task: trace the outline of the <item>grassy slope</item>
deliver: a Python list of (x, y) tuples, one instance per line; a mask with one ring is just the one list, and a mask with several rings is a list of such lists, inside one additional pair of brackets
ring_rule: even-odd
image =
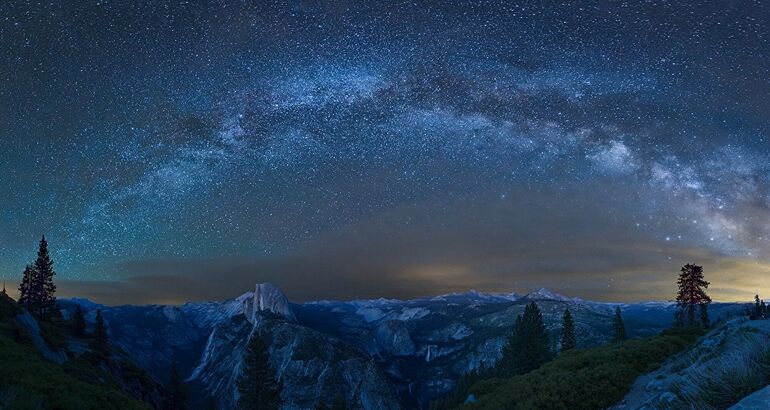
[(605, 409), (623, 398), (637, 377), (655, 369), (668, 357), (689, 347), (703, 332), (698, 329), (679, 329), (664, 332), (660, 335), (589, 349), (580, 349), (563, 353), (551, 362), (532, 372), (505, 380), (499, 379), (487, 379), (473, 385), (469, 390), (479, 399), (475, 403), (460, 405), (461, 409)]
[[(9, 410), (18, 409), (71, 409), (75, 410), (86, 409), (147, 409), (148, 407), (119, 390), (117, 386), (110, 382), (110, 376), (90, 365), (87, 360), (79, 359), (72, 360), (63, 366), (59, 366), (42, 358), (34, 347), (24, 342), (23, 337), (21, 342), (16, 341), (14, 326), (8, 319), (19, 310), (9, 299), (1, 299), (0, 304), (0, 408)], [(99, 381), (90, 383), (80, 379), (80, 377)]]

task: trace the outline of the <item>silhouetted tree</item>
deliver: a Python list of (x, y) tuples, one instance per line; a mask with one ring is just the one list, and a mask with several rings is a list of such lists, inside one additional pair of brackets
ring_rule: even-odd
[(677, 308), (674, 314), (674, 326), (679, 327), (685, 326), (684, 325), (684, 311), (681, 309)]
[(73, 331), (76, 336), (81, 338), (85, 336), (86, 332), (86, 324), (85, 317), (83, 311), (79, 305), (76, 305), (76, 308), (73, 314)]
[(690, 326), (696, 325), (695, 312), (696, 307), (702, 304), (708, 304), (712, 300), (706, 295), (705, 290), (709, 287), (709, 282), (705, 281), (703, 275), (703, 270), (701, 266), (688, 263), (682, 267), (677, 283), (679, 288), (676, 299), (678, 307), (684, 313), (687, 320), (686, 324)]
[(335, 398), (332, 403), (331, 410), (346, 410), (348, 409), (348, 405), (344, 398), (341, 394), (337, 394)]
[(532, 302), (526, 306), (523, 314), (517, 317), (512, 333), (507, 344), (503, 350), (503, 354), (497, 366), (496, 372), (503, 377), (508, 377), (518, 374), (526, 373), (539, 367), (551, 358), (551, 353), (549, 349), (548, 335), (543, 324), (542, 315), (536, 303)]
[(33, 308), (36, 314), (41, 320), (45, 320), (56, 306), (56, 302), (55, 295), (56, 287), (53, 282), (53, 277), (55, 273), (53, 269), (53, 262), (49, 255), (48, 244), (44, 236), (43, 236), (39, 244), (38, 254), (33, 266), (33, 274), (31, 284)]
[(759, 294), (755, 294), (755, 300), (754, 298), (755, 303), (754, 312), (754, 316), (758, 318), (761, 316), (761, 306), (760, 299), (758, 295)]
[(328, 410), (328, 408), (324, 402), (322, 401), (324, 400), (320, 400), (315, 404), (314, 409), (315, 410)]
[(255, 333), (249, 342), (243, 364), (242, 374), (237, 384), (240, 395), (238, 402), (239, 408), (245, 410), (266, 410), (279, 409), (281, 402), (281, 394), (282, 384), (276, 377), (274, 368), (270, 365), (268, 346), (259, 334)]
[(187, 393), (178, 370), (177, 364), (175, 360), (173, 360), (169, 370), (169, 381), (166, 386), (166, 397), (164, 403), (164, 410), (186, 410)]
[(708, 329), (711, 325), (708, 312), (708, 304), (704, 304), (706, 303), (700, 305), (700, 322), (702, 327)]
[(613, 323), (613, 342), (620, 342), (626, 340), (627, 336), (626, 331), (622, 317), (619, 305), (616, 309), (614, 318)]
[(92, 344), (93, 350), (105, 356), (109, 355), (109, 344), (106, 325), (105, 324), (101, 310), (97, 308), (93, 333), (94, 337)]
[(574, 349), (576, 345), (576, 340), (574, 324), (571, 314), (568, 308), (566, 308), (563, 314), (563, 321), (561, 339), (561, 350), (564, 351)]
[(18, 303), (23, 306), (29, 310), (31, 310), (30, 300), (31, 292), (31, 285), (32, 279), (34, 275), (34, 271), (31, 265), (27, 265), (24, 270), (22, 279), (19, 286), (19, 296)]

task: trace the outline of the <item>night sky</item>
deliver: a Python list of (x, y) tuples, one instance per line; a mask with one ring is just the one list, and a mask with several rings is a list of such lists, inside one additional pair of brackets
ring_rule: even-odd
[(683, 2), (468, 2), (344, 1), (322, 2), (182, 1), (6, 1), (0, 2), (0, 274), (15, 288), (25, 264), (33, 260), (40, 235), (46, 234), (56, 265), (59, 296), (87, 297), (105, 303), (164, 303), (233, 297), (264, 281), (275, 281), (295, 301), (330, 298), (414, 297), (469, 289), (521, 293), (543, 285), (569, 295), (604, 300), (672, 299), (678, 270), (686, 262), (702, 263), (715, 300), (739, 300), (770, 291), (770, 6), (759, 1)]

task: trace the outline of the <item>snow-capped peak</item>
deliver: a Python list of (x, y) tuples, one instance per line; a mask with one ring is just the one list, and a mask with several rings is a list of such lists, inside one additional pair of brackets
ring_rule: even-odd
[(513, 292), (507, 294), (499, 293), (485, 293), (479, 292), (474, 289), (467, 292), (461, 293), (457, 292), (433, 297), (426, 300), (436, 301), (455, 302), (469, 301), (474, 302), (481, 302), (494, 303), (515, 301), (519, 299), (519, 296)]
[(579, 298), (570, 298), (560, 294), (552, 291), (546, 288), (541, 288), (537, 290), (529, 293), (523, 298), (529, 300), (545, 300), (568, 301), (579, 301)]

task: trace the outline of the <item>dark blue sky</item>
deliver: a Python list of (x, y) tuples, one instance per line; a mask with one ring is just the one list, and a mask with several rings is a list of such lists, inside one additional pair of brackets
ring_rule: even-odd
[(34, 254), (37, 240), (44, 231), (50, 241), (62, 295), (80, 295), (111, 303), (173, 302), (234, 296), (263, 280), (278, 282), (293, 299), (415, 296), (474, 288), (491, 291), (522, 291), (543, 285), (577, 296), (625, 300), (670, 298), (677, 268), (687, 262), (702, 263), (717, 299), (745, 298), (770, 286), (770, 56), (768, 7), (760, 2), (595, 2), (538, 4), (533, 2), (378, 2), (113, 1), (32, 2), (11, 0), (0, 4), (0, 271), (13, 284)]

